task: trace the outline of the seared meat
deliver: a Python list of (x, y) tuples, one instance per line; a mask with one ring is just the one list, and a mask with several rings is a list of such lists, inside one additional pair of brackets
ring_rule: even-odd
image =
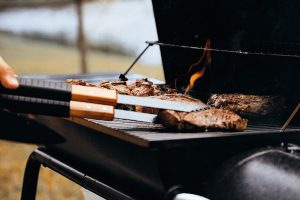
[[(222, 109), (211, 108), (206, 110), (198, 111), (189, 113), (173, 111), (174, 110), (163, 110), (159, 111), (158, 118), (159, 122), (160, 122), (165, 126), (169, 128), (182, 131), (201, 130), (243, 130), (247, 128), (247, 120), (242, 119), (242, 118), (233, 112), (228, 110)], [(206, 105), (202, 101), (193, 98), (182, 94), (173, 94), (169, 95), (163, 95), (158, 98), (173, 101), (177, 101), (185, 103), (193, 103), (202, 106)]]
[(241, 131), (247, 129), (247, 120), (243, 119), (239, 116), (231, 111), (220, 109), (213, 108), (211, 109), (205, 110), (188, 113), (181, 112), (177, 112), (172, 110), (168, 110), (160, 111), (158, 116), (158, 120), (166, 127), (177, 130), (184, 131), (202, 130), (206, 131), (213, 130), (236, 130)]
[(163, 85), (155, 85), (150, 81), (146, 79), (144, 79), (133, 81), (111, 81), (113, 82), (102, 80), (98, 85), (90, 84), (82, 80), (70, 79), (66, 80), (66, 82), (73, 85), (77, 85), (88, 86), (97, 87), (114, 90), (118, 91), (118, 93), (123, 94), (137, 96), (157, 96), (166, 94), (170, 94), (177, 93), (177, 90), (171, 88), (171, 87)]
[(88, 83), (82, 80), (76, 79), (67, 79), (66, 82), (72, 85), (78, 85), (85, 86), (96, 87), (96, 85)]
[(185, 115), (188, 113), (182, 112), (177, 112), (173, 110), (163, 110), (159, 112), (157, 120), (159, 122), (166, 127), (173, 130), (180, 131), (187, 131), (192, 129), (186, 124), (185, 124), (183, 120)]
[(283, 99), (279, 97), (263, 96), (248, 95), (238, 94), (214, 94), (209, 98), (208, 103), (210, 105), (217, 108), (222, 108), (226, 109), (231, 110), (242, 115), (266, 115), (277, 112), (283, 107)]
[(223, 130), (236, 130), (241, 131), (246, 129), (247, 127), (247, 120), (243, 119), (238, 115), (233, 112), (228, 110), (222, 109), (211, 108), (211, 109), (188, 113), (188, 114), (184, 116), (184, 122), (197, 127), (198, 128), (204, 129), (205, 131), (210, 130), (222, 129)]
[(98, 86), (98, 87), (103, 88), (114, 90), (116, 90), (118, 93), (123, 94), (130, 95), (131, 91), (130, 90), (127, 86), (126, 81), (117, 81), (113, 82), (105, 81), (101, 81)]
[(178, 92), (177, 90), (165, 85), (154, 85), (152, 86), (154, 90), (153, 93), (154, 96), (158, 96), (166, 94), (177, 94)]
[(144, 85), (138, 86), (140, 87), (136, 87), (131, 91), (131, 95), (136, 96), (153, 96), (154, 87), (153, 89), (152, 85), (142, 84)]

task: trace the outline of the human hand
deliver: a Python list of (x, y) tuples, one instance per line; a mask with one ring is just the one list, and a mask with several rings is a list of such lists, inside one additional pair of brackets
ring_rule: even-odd
[(18, 88), (19, 84), (16, 78), (16, 75), (8, 64), (3, 60), (1, 56), (0, 57), (0, 81), (3, 86), (9, 89), (14, 89)]

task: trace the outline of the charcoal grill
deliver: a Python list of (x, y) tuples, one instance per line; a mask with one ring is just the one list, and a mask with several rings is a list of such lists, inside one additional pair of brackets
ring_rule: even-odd
[[(236, 132), (177, 133), (167, 130), (160, 125), (120, 120), (109, 122), (85, 119), (64, 119), (41, 116), (30, 116), (28, 124), (40, 128), (56, 139), (48, 143), (41, 138), (35, 140), (43, 144), (29, 158), (24, 178), (22, 199), (33, 200), (35, 196), (39, 165), (42, 164), (58, 172), (86, 188), (108, 199), (163, 199), (173, 199), (178, 193), (191, 193), (214, 199), (299, 199), (299, 192), (291, 186), (300, 182), (298, 147), (300, 140), (300, 128), (295, 125), (290, 126), (282, 133), (281, 128), (288, 116), (299, 101), (299, 87), (298, 81), (300, 76), (299, 41), (300, 29), (298, 25), (300, 2), (292, 0), (286, 1), (265, 1), (261, 2), (253, 0), (208, 1), (160, 0), (152, 0), (159, 38), (159, 42), (150, 45), (160, 45), (165, 75), (167, 84), (175, 86), (179, 88), (186, 88), (190, 74), (186, 73), (188, 67), (197, 60), (205, 48), (202, 47), (209, 38), (212, 42), (211, 53), (212, 64), (207, 68), (204, 77), (198, 80), (191, 93), (200, 98), (213, 93), (240, 93), (263, 95), (281, 95), (287, 97), (290, 110), (280, 116), (276, 123), (258, 124), (254, 119), (245, 132)], [(92, 82), (103, 79), (116, 80), (120, 74), (94, 74), (88, 75), (41, 76), (34, 78), (39, 78), (60, 81), (69, 78), (77, 78)], [(130, 79), (137, 79), (138, 75), (125, 75)]]

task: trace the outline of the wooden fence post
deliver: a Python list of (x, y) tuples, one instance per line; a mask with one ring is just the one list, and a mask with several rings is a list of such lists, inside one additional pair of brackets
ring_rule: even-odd
[(78, 24), (77, 35), (77, 43), (79, 51), (81, 63), (81, 73), (87, 73), (88, 70), (87, 65), (87, 51), (85, 37), (84, 30), (83, 17), (83, 13), (82, 8), (83, 0), (75, 0), (76, 5), (77, 17)]

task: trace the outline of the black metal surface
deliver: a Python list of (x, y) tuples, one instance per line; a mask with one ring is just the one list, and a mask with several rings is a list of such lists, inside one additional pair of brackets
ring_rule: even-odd
[(41, 163), (36, 160), (35, 152), (33, 152), (29, 157), (27, 161), (27, 162), (24, 174), (22, 187), (21, 200), (35, 200), (36, 196), (39, 175)]
[(45, 167), (47, 167), (71, 180), (83, 187), (101, 196), (108, 200), (132, 200), (132, 198), (121, 193), (95, 179), (84, 173), (74, 168), (63, 161), (52, 155), (48, 153), (46, 149), (42, 148), (39, 148), (32, 152), (32, 153), (28, 159), (24, 175), (22, 192), (21, 196), (21, 200), (35, 200), (38, 184), (37, 186), (38, 181), (40, 166), (42, 165)]
[[(239, 51), (246, 51), (285, 54), (300, 55), (300, 27), (298, 24), (300, 6), (300, 2), (295, 0), (282, 1), (278, 0), (259, 1), (255, 0), (205, 1), (192, 0), (188, 2), (181, 0), (152, 0), (153, 4), (157, 27), (159, 40), (164, 43), (192, 46), (200, 46), (204, 47), (206, 41), (210, 38), (212, 48)], [(291, 95), (300, 93), (300, 86), (298, 83), (300, 75), (300, 58), (295, 58), (228, 53), (216, 52), (212, 52), (211, 65), (207, 69), (203, 78), (197, 82), (194, 91), (204, 93), (234, 93), (238, 92), (243, 93), (266, 94), (286, 94)], [(200, 66), (189, 74), (187, 74), (188, 67), (199, 59), (203, 51), (192, 50), (176, 48), (161, 47), (161, 51), (165, 74), (167, 84), (173, 85), (176, 78), (178, 87), (186, 87), (190, 75), (204, 66)]]
[[(189, 146), (201, 143), (218, 142), (222, 143), (223, 141), (239, 142), (245, 141), (252, 142), (263, 140), (270, 141), (291, 141), (299, 139), (300, 127), (289, 127), (284, 134), (281, 131), (281, 126), (267, 125), (249, 125), (245, 131), (232, 131), (198, 132), (178, 132), (167, 129), (160, 124), (155, 124), (151, 123), (117, 119), (113, 121), (109, 121), (86, 119), (86, 121), (92, 122), (92, 124), (108, 128), (117, 131), (113, 133), (109, 130), (99, 130), (106, 134), (114, 136), (133, 144), (148, 148), (159, 148), (180, 147)], [(85, 125), (85, 123), (78, 119), (77, 123)]]
[(39, 123), (35, 120), (29, 117), (28, 115), (12, 113), (7, 111), (0, 111), (1, 130), (0, 139), (29, 143), (34, 144), (46, 144), (61, 143), (65, 142), (64, 138), (55, 131), (52, 130), (51, 127), (46, 126)]
[(282, 200), (290, 200), (299, 199), (300, 195), (299, 187), (300, 181), (300, 157), (296, 155), (290, 154), (278, 149), (264, 149), (260, 150), (257, 150), (250, 153), (239, 155), (225, 165), (225, 163), (216, 175), (210, 186), (209, 198), (216, 200), (238, 200), (242, 199), (247, 200), (271, 200), (275, 199)]
[[(48, 118), (46, 123), (68, 141), (66, 143), (53, 145), (47, 145), (47, 149), (75, 167), (85, 173), (87, 173), (96, 180), (100, 181), (121, 192), (138, 199), (161, 199), (163, 194), (162, 188), (162, 184), (160, 183), (159, 172), (156, 165), (156, 151), (138, 146), (121, 140), (114, 137), (103, 134), (98, 131), (88, 128), (66, 120), (54, 118), (50, 119)], [(144, 195), (150, 193), (148, 198), (144, 196)], [(134, 157), (136, 159), (130, 159)]]
[[(254, 128), (247, 133), (212, 133), (194, 133), (194, 137), (200, 137), (195, 139), (190, 133), (183, 139), (183, 135), (176, 137), (175, 133), (162, 133), (161, 137), (157, 132), (148, 131), (147, 135), (143, 135), (143, 130), (132, 131), (133, 124), (129, 130), (120, 132), (120, 135), (110, 135), (106, 128), (99, 132), (94, 122), (92, 126), (87, 125), (83, 125), (62, 119), (44, 117), (36, 119), (47, 125), (60, 134), (66, 141), (64, 144), (46, 145), (48, 150), (61, 158), (66, 162), (79, 169), (89, 174), (95, 179), (106, 184), (115, 189), (135, 199), (164, 199), (169, 190), (175, 186), (180, 188), (180, 191), (193, 193), (201, 195), (205, 194), (206, 190), (206, 182), (214, 171), (224, 162), (235, 155), (248, 150), (270, 146), (278, 147), (283, 142), (293, 141), (295, 143), (300, 143), (300, 138), (299, 129), (290, 130), (284, 134), (274, 131), (274, 129), (269, 127), (258, 127)], [(147, 144), (150, 146), (144, 146), (141, 144)], [(116, 130), (115, 134), (121, 130)], [(169, 137), (165, 135), (170, 134)]]

